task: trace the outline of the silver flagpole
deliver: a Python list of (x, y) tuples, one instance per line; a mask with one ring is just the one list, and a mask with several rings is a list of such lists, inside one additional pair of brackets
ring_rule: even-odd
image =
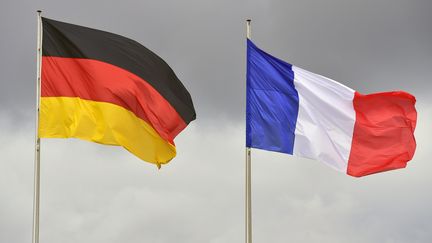
[[(251, 208), (252, 210), (251, 203), (251, 149), (250, 147), (246, 147), (246, 165), (245, 188), (246, 186), (245, 195), (245, 242), (248, 243), (252, 243), (252, 221)], [(249, 18), (246, 22), (247, 26), (247, 38), (250, 39), (251, 37), (251, 21)]]
[(34, 180), (34, 188), (33, 211), (33, 226), (32, 243), (39, 243), (39, 213), (40, 191), (40, 146), (39, 129), (40, 97), (41, 75), (42, 44), (42, 22), (41, 15), (42, 11), (38, 9), (37, 14), (37, 25), (38, 23), (37, 32), (37, 69), (36, 92), (36, 115), (35, 138), (35, 149)]

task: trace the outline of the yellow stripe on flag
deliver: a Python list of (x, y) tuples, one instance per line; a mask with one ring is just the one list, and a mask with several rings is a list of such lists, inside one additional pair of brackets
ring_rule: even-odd
[(122, 146), (141, 159), (159, 165), (168, 163), (176, 154), (176, 147), (160, 137), (156, 131), (147, 123), (143, 120), (137, 117), (131, 112), (119, 106), (110, 103), (85, 100), (79, 98), (69, 97), (41, 97), (40, 123), (39, 132), (41, 138), (77, 138), (102, 144)]

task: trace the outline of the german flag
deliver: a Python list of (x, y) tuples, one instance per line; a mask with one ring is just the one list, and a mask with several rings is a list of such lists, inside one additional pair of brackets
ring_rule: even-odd
[(41, 95), (39, 137), (44, 138), (77, 138), (103, 144), (122, 146), (141, 159), (159, 165), (168, 163), (176, 154), (174, 139), (196, 116), (191, 96), (166, 62), (144, 46), (133, 40), (111, 33), (48, 19), (42, 18), (43, 30)]

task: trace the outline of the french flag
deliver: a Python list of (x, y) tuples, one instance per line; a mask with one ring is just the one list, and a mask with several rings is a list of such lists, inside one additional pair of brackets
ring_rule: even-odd
[(415, 105), (416, 99), (411, 94), (401, 91), (378, 93), (363, 95), (344, 85), (323, 76), (313, 73), (292, 65), (268, 54), (257, 47), (252, 41), (247, 39), (247, 93), (246, 116), (246, 147), (279, 152), (312, 159), (318, 160), (339, 171), (358, 177), (380, 172), (406, 167), (407, 162), (411, 160), (416, 148), (414, 133), (417, 116)]

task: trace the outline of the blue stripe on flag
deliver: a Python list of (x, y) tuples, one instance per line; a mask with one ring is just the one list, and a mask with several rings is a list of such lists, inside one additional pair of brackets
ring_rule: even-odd
[(293, 150), (295, 135), (295, 129), (299, 107), (299, 100), (297, 91), (294, 86), (294, 74), (292, 70), (292, 65), (270, 55), (259, 49), (253, 42), (247, 39), (247, 71), (246, 116), (246, 146), (261, 149), (279, 152), (293, 154)]

